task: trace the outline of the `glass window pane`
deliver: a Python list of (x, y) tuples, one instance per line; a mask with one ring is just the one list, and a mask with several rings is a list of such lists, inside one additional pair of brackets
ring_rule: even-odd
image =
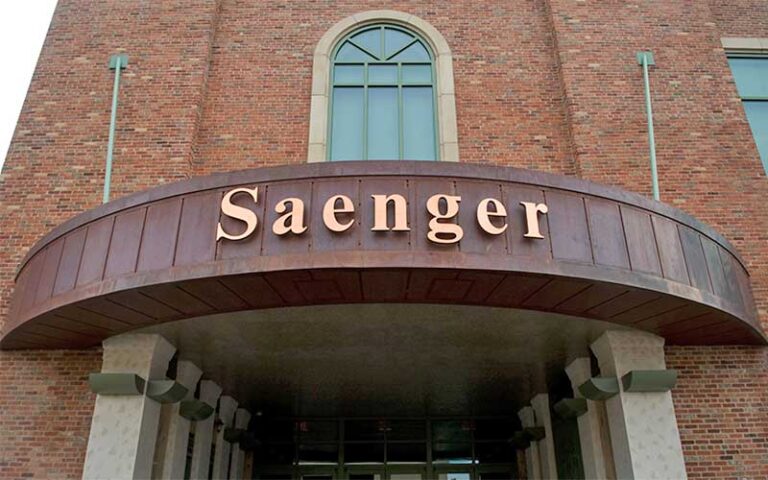
[(392, 60), (400, 62), (426, 62), (430, 61), (430, 57), (426, 49), (420, 42), (417, 42), (412, 45), (391, 59)]
[(368, 97), (369, 102), (368, 111), (368, 159), (375, 160), (399, 160), (399, 140), (397, 88), (381, 87), (369, 88)]
[(397, 85), (397, 65), (382, 64), (380, 65), (369, 65), (368, 78), (369, 84), (374, 85)]
[(347, 62), (352, 61), (354, 62), (359, 61), (369, 61), (374, 58), (363, 52), (363, 51), (347, 42), (340, 48), (336, 56), (335, 61), (345, 61)]
[(381, 31), (379, 27), (362, 32), (350, 38), (352, 41), (361, 47), (367, 50), (378, 58), (381, 56)]
[(766, 173), (768, 173), (768, 102), (762, 101), (745, 101), (743, 103), (747, 118), (749, 122), (758, 150), (761, 159)]
[(387, 463), (405, 463), (426, 462), (426, 443), (387, 443)]
[(349, 84), (362, 85), (364, 81), (363, 65), (334, 65), (334, 84)]
[(426, 440), (426, 423), (422, 420), (392, 420), (387, 435), (388, 440)]
[(354, 441), (384, 440), (384, 436), (386, 428), (386, 422), (382, 420), (347, 420), (345, 423), (345, 440)]
[(261, 433), (262, 438), (268, 441), (283, 442), (290, 442), (293, 440), (295, 424), (290, 420), (271, 420), (259, 425), (257, 432)]
[(299, 432), (299, 437), (301, 442), (319, 442), (332, 441), (338, 439), (338, 422), (332, 420), (328, 421), (304, 420), (297, 422), (297, 429)]
[(254, 463), (265, 465), (292, 465), (294, 461), (295, 448), (293, 444), (264, 444), (254, 450)]
[(431, 87), (403, 87), (403, 122), (404, 160), (436, 160), (435, 143), (434, 108), (434, 101)]
[(345, 87), (335, 87), (333, 93), (331, 136), (331, 160), (359, 160), (363, 158), (363, 88)]
[(433, 445), (433, 461), (436, 463), (463, 464), (472, 464), (472, 459), (471, 444), (469, 443), (455, 444), (437, 443)]
[(475, 420), (475, 438), (481, 440), (506, 440), (512, 437), (512, 436), (518, 428), (515, 419), (495, 418), (493, 419), (483, 419)]
[(479, 442), (475, 444), (476, 457), (479, 464), (500, 463), (514, 463), (516, 460), (516, 450), (507, 442), (491, 442), (487, 443), (483, 442)]
[(384, 443), (362, 443), (360, 444), (345, 444), (345, 463), (383, 463), (384, 459)]
[(389, 57), (400, 50), (406, 45), (413, 40), (413, 37), (399, 30), (389, 28), (385, 28), (385, 57)]
[(299, 463), (325, 463), (338, 463), (338, 444), (317, 444), (299, 445)]
[(730, 58), (729, 61), (739, 94), (743, 97), (768, 97), (768, 59), (752, 58)]
[(467, 442), (471, 441), (472, 424), (470, 420), (441, 420), (432, 422), (432, 432), (433, 442), (440, 443), (452, 443)]
[(431, 84), (432, 80), (432, 69), (431, 65), (402, 65), (402, 78), (404, 84)]

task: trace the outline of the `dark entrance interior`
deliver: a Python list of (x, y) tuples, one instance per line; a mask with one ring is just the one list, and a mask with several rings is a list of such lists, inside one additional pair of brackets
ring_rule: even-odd
[[(573, 395), (564, 368), (570, 359), (589, 354), (589, 344), (611, 326), (605, 322), (532, 311), (450, 305), (361, 304), (287, 308), (202, 317), (153, 326), (144, 330), (160, 333), (178, 347), (179, 358), (192, 361), (202, 369), (204, 378), (212, 379), (253, 416), (247, 430), (254, 442), (249, 448), (254, 479), (337, 480), (467, 480), (520, 478), (525, 464), (513, 439), (522, 429), (517, 414), (538, 393), (549, 393), (550, 404)], [(552, 417), (558, 471), (563, 479), (581, 477), (576, 426)]]
[(253, 478), (284, 480), (325, 480), (342, 479), (357, 480), (420, 480), (430, 478), (445, 480), (503, 479), (518, 478), (517, 451), (508, 440), (519, 427), (517, 419), (508, 417), (450, 418), (269, 418), (259, 417), (254, 424), (259, 446), (254, 453)]

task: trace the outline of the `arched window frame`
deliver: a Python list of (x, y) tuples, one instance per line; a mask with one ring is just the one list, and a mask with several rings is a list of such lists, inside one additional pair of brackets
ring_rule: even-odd
[(412, 31), (428, 43), (434, 56), (436, 103), (439, 155), (440, 161), (451, 161), (455, 162), (459, 160), (452, 58), (450, 48), (442, 35), (429, 23), (413, 15), (391, 10), (365, 12), (353, 15), (342, 20), (329, 29), (318, 42), (313, 59), (312, 88), (308, 153), (308, 162), (322, 162), (328, 159), (328, 134), (329, 106), (331, 82), (330, 77), (333, 53), (337, 44), (350, 33), (362, 27), (381, 23), (395, 25)]

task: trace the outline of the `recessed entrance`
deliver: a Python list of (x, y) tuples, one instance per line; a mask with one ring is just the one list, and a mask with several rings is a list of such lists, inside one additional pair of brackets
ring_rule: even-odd
[[(517, 412), (537, 393), (549, 392), (553, 401), (573, 395), (563, 369), (568, 361), (587, 352), (589, 344), (612, 325), (605, 322), (531, 311), (450, 305), (365, 304), (286, 308), (243, 312), (197, 318), (145, 328), (144, 333), (158, 333), (179, 347), (179, 358), (193, 362), (252, 414), (249, 430), (252, 473), (256, 479), (359, 480), (465, 480), (523, 478), (525, 460), (518, 457), (521, 447), (514, 435), (523, 429)], [(575, 419), (565, 422), (555, 417), (552, 424), (557, 431), (558, 462), (581, 461)]]
[(260, 446), (254, 455), (254, 479), (357, 480), (419, 480), (430, 478), (446, 480), (499, 479), (518, 478), (517, 452), (509, 440), (518, 425), (517, 419), (502, 417), (484, 417), (480, 418), (405, 418), (259, 419), (254, 426), (259, 435)]

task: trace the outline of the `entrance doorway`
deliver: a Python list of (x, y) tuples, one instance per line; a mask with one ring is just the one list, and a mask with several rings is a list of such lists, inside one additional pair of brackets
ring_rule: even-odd
[(260, 419), (254, 430), (259, 433), (259, 445), (254, 452), (253, 478), (277, 480), (422, 480), (434, 478), (440, 480), (488, 480), (518, 478), (517, 451), (509, 441), (514, 431), (520, 428), (516, 417), (443, 418), (388, 418)]

